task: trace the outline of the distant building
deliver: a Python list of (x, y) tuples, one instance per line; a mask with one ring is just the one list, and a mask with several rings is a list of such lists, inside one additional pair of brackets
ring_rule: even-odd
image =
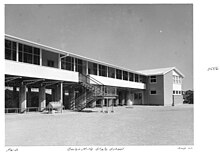
[(101, 106), (106, 105), (114, 105), (114, 106), (131, 104), (138, 105), (155, 105), (170, 106), (182, 103), (182, 80), (185, 76), (175, 67), (151, 70), (135, 71), (131, 70), (114, 65), (88, 58), (68, 52), (33, 42), (25, 40), (13, 36), (5, 35), (5, 89), (6, 97), (5, 106), (6, 112), (23, 112), (36, 110), (42, 112), (51, 101), (62, 103), (66, 109), (76, 110), (80, 111), (87, 107)]

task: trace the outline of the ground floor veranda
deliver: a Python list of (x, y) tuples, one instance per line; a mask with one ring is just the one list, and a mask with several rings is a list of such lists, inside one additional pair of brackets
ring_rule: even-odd
[[(33, 78), (16, 76), (6, 75), (5, 78), (5, 113), (23, 113), (35, 111), (44, 111), (49, 102), (55, 101), (56, 102), (60, 102), (64, 105), (63, 109), (67, 110), (71, 110), (71, 101), (78, 98), (81, 94), (85, 92), (86, 89), (77, 82), (72, 82), (57, 80), (52, 80), (41, 78)], [(142, 90), (126, 88), (114, 87), (117, 96), (113, 98), (97, 99), (97, 101), (93, 103), (92, 107), (111, 106), (120, 106), (132, 104), (142, 104), (143, 98), (143, 92)]]

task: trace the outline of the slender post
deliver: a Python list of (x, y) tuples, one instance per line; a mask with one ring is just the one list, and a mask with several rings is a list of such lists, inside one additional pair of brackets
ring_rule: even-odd
[(114, 112), (113, 107), (114, 103), (113, 105), (113, 99), (111, 99), (112, 104), (111, 102), (112, 108), (111, 112), (113, 113)]
[(101, 112), (105, 112), (103, 110), (103, 107), (104, 97), (101, 101)]

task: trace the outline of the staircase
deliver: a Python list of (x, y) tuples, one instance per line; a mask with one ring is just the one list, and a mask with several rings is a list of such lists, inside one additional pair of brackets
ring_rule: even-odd
[(79, 83), (86, 89), (84, 93), (83, 93), (74, 101), (75, 100), (71, 100), (71, 106), (72, 110), (73, 108), (78, 111), (81, 111), (87, 107), (91, 106), (97, 99), (103, 99), (107, 94), (105, 88), (106, 90), (106, 86), (97, 80), (88, 75), (79, 74)]

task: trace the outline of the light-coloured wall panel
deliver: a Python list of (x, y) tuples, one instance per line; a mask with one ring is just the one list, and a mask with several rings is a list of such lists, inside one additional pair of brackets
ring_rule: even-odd
[(11, 75), (22, 76), (38, 78), (42, 78), (56, 80), (61, 80), (65, 81), (78, 82), (79, 78), (78, 76), (78, 72), (63, 70), (55, 68), (51, 68), (49, 67), (36, 65), (24, 63), (18, 62), (13, 61), (5, 60), (5, 74)]
[[(105, 85), (114, 86), (121, 87), (130, 88), (141, 89), (145, 89), (145, 84), (143, 83), (134, 82), (122, 80), (111, 78), (99, 76), (93, 75), (89, 75), (93, 78), (94, 78), (99, 81)], [(93, 82), (90, 83), (94, 84)]]

